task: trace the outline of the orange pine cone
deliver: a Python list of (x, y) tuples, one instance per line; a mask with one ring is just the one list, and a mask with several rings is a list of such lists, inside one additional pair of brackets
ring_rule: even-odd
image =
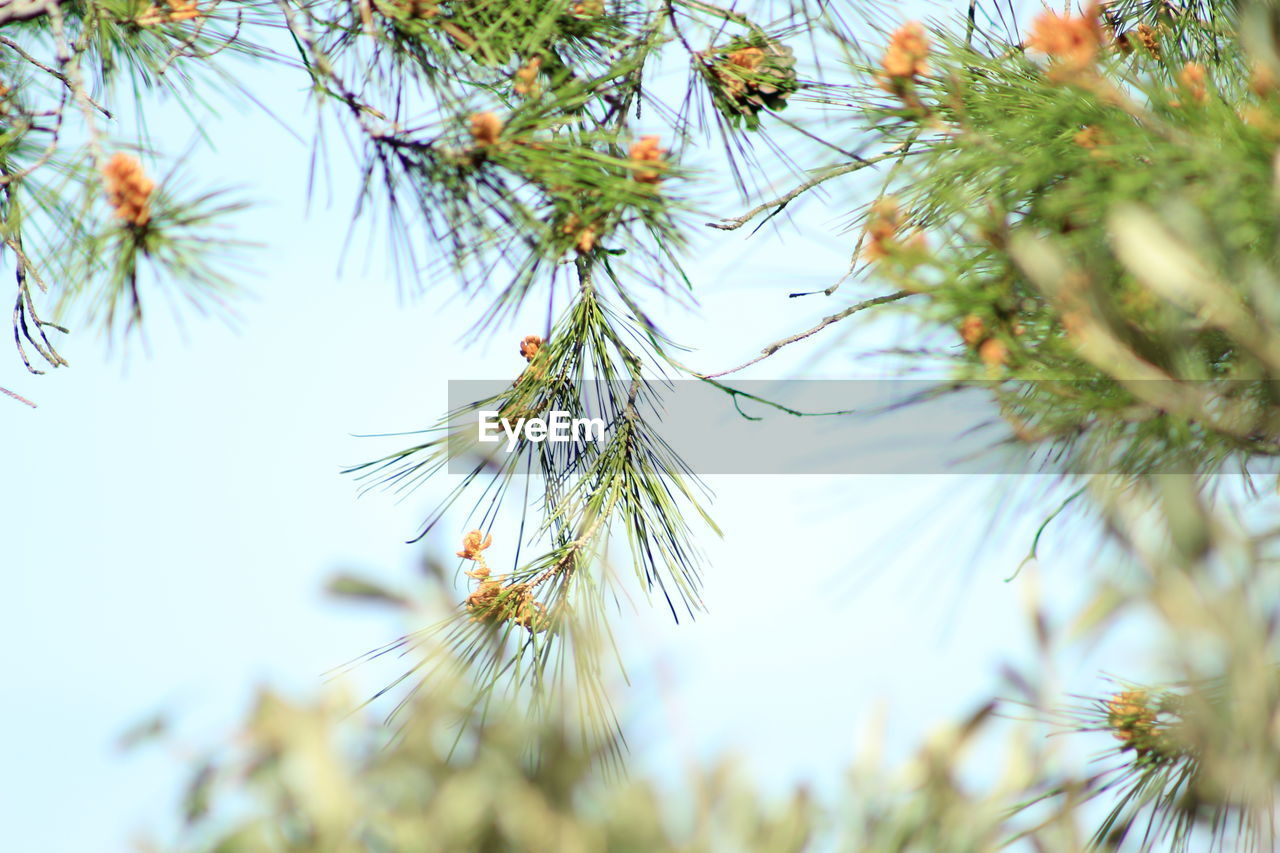
[(114, 210), (115, 216), (135, 226), (143, 226), (151, 220), (150, 200), (155, 187), (154, 182), (147, 176), (138, 160), (122, 152), (117, 152), (102, 169), (107, 198)]
[(481, 552), (492, 545), (492, 535), (485, 536), (480, 530), (473, 530), (465, 535), (463, 542), (463, 550), (457, 552), (457, 556), (467, 559), (474, 560), (478, 559), (482, 556)]
[(660, 137), (652, 135), (642, 137), (631, 145), (629, 152), (630, 158), (634, 161), (652, 164), (652, 168), (632, 167), (634, 180), (642, 183), (657, 184), (661, 182), (661, 171), (666, 168), (665, 155), (668, 151), (660, 147)]
[(478, 146), (487, 146), (496, 144), (503, 127), (502, 119), (492, 112), (474, 113), (470, 117), (470, 134)]

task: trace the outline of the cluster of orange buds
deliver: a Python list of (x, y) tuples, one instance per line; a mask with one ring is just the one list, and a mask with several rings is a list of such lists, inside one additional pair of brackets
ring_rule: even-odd
[(473, 530), (463, 537), (463, 549), (457, 552), (458, 557), (483, 563), (483, 551), (489, 548), (492, 544), (492, 535), (485, 536), (480, 530)]
[(965, 344), (971, 347), (976, 347), (986, 336), (986, 329), (984, 321), (976, 315), (971, 314), (965, 317), (960, 326), (960, 334)]
[(629, 151), (630, 160), (640, 163), (651, 164), (647, 167), (631, 165), (633, 179), (641, 183), (657, 185), (662, 182), (662, 172), (668, 167), (665, 158), (668, 149), (660, 148), (660, 137), (655, 135), (645, 135), (631, 145)]
[(871, 208), (866, 229), (867, 241), (862, 253), (863, 257), (870, 262), (887, 257), (901, 225), (901, 214), (894, 197), (886, 196), (876, 201)]
[(1088, 150), (1093, 150), (1098, 148), (1104, 143), (1105, 137), (1100, 128), (1095, 125), (1087, 125), (1075, 134), (1073, 138), (1075, 144)]
[(586, 254), (595, 247), (598, 236), (596, 230), (591, 224), (584, 225), (575, 213), (570, 215), (561, 226), (561, 233), (576, 237), (574, 245), (581, 254)]
[(914, 94), (914, 83), (929, 73), (927, 58), (930, 45), (923, 25), (918, 22), (912, 21), (904, 24), (891, 35), (889, 44), (881, 61), (881, 68), (878, 74), (880, 87), (886, 91), (901, 97), (913, 106), (919, 103)]
[(1070, 74), (1083, 71), (1094, 63), (1102, 44), (1103, 31), (1100, 22), (1098, 4), (1093, 2), (1081, 16), (1061, 15), (1052, 11), (1045, 11), (1034, 19), (1025, 47), (1047, 56), (1053, 64), (1056, 73)]
[(463, 540), (463, 550), (457, 552), (459, 557), (475, 561), (478, 565), (464, 574), (478, 581), (477, 588), (466, 597), (464, 605), (470, 613), (473, 621), (510, 621), (533, 632), (545, 627), (546, 608), (535, 599), (530, 585), (525, 583), (502, 584), (501, 580), (493, 579), (482, 552), (492, 544), (492, 536), (484, 536), (478, 529), (466, 534)]
[(1099, 127), (1095, 125), (1087, 125), (1074, 135), (1073, 140), (1076, 145), (1088, 151), (1091, 157), (1101, 160), (1108, 160), (1112, 155), (1106, 150), (1110, 142), (1106, 133)]
[(598, 16), (604, 14), (605, 10), (605, 5), (603, 0), (581, 0), (572, 4), (571, 11), (574, 16), (585, 18)]
[(990, 335), (982, 318), (973, 313), (964, 318), (959, 329), (960, 335), (966, 346), (976, 351), (981, 361), (989, 367), (999, 367), (1008, 361), (1008, 348), (999, 338)]
[(1184, 91), (1197, 103), (1203, 103), (1207, 101), (1208, 95), (1206, 83), (1207, 79), (1207, 72), (1204, 66), (1193, 62), (1187, 62), (1178, 73), (1178, 81)]
[(538, 80), (542, 60), (541, 56), (533, 56), (514, 73), (514, 90), (516, 94), (523, 96), (536, 96), (541, 92)]
[(868, 261), (877, 261), (888, 257), (903, 248), (919, 251), (923, 251), (927, 248), (924, 233), (917, 231), (906, 240), (905, 245), (898, 237), (904, 221), (896, 199), (891, 196), (883, 196), (871, 206), (867, 220), (862, 257)]
[[(539, 352), (545, 347), (547, 342), (541, 337), (537, 335), (528, 335), (520, 342), (519, 349), (520, 354), (529, 364), (516, 379), (516, 385), (527, 381), (536, 382), (546, 375), (548, 367), (544, 360), (534, 363)], [(504, 416), (513, 421), (523, 418), (534, 417), (548, 404), (544, 401), (540, 407), (530, 409), (514, 405), (508, 410), (504, 410)]]
[(532, 362), (545, 342), (539, 335), (527, 335), (521, 342), (519, 346), (520, 355), (525, 358), (527, 362)]
[(1135, 31), (1139, 42), (1148, 53), (1154, 58), (1160, 59), (1161, 55), (1161, 50), (1159, 38), (1159, 32), (1156, 28), (1146, 24), (1139, 24)]
[(1273, 141), (1280, 141), (1280, 124), (1270, 111), (1254, 105), (1247, 105), (1240, 109), (1240, 115), (1243, 121), (1264, 134)]
[(138, 160), (122, 152), (117, 152), (102, 169), (106, 195), (116, 217), (136, 226), (142, 226), (148, 223), (151, 217), (150, 202), (156, 185), (146, 174)]
[(196, 0), (166, 0), (164, 8), (154, 4), (146, 8), (136, 19), (137, 24), (144, 27), (153, 26), (165, 23), (175, 23), (202, 17), (203, 13), (198, 7)]
[(473, 113), (469, 118), (470, 128), (470, 133), (477, 146), (484, 147), (496, 144), (503, 129), (503, 120), (493, 112)]
[(922, 24), (912, 21), (904, 24), (893, 33), (881, 63), (884, 74), (891, 78), (903, 78), (914, 79), (928, 74), (927, 58), (930, 44)]
[(489, 580), (490, 573), (483, 552), (492, 545), (492, 535), (485, 536), (480, 530), (473, 530), (464, 536), (461, 550), (456, 553), (458, 557), (476, 562), (476, 567), (464, 574), (480, 581), (478, 589), (466, 598), (466, 605), (469, 610), (487, 607), (498, 594), (501, 586), (499, 582)]
[(1124, 743), (1124, 749), (1133, 748), (1141, 757), (1151, 753), (1164, 754), (1169, 746), (1166, 728), (1157, 723), (1157, 712), (1151, 705), (1148, 693), (1143, 690), (1126, 690), (1112, 696), (1106, 703), (1108, 725), (1112, 730), (1113, 736)]
[(473, 614), (472, 619), (477, 620), (483, 616), (492, 612), (502, 586), (499, 581), (489, 579), (490, 572), (489, 568), (479, 568), (465, 573), (469, 576), (475, 578), (479, 581), (477, 588), (467, 596), (464, 603), (466, 608)]
[(1270, 64), (1259, 61), (1253, 64), (1251, 68), (1249, 87), (1254, 94), (1265, 97), (1270, 95), (1280, 88), (1280, 83), (1275, 68)]

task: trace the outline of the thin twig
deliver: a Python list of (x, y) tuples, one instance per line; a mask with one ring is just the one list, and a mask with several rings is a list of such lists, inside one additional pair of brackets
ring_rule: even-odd
[(67, 35), (61, 6), (56, 3), (49, 3), (48, 13), (52, 33), (55, 39), (59, 64), (63, 68), (64, 82), (82, 109), (88, 140), (88, 144), (94, 165), (100, 172), (105, 164), (103, 149), (104, 135), (97, 125), (94, 109), (100, 109), (90, 97), (80, 67), (80, 61), (87, 51), (95, 28), (87, 21), (83, 22), (74, 46)]
[[(0, 36), (0, 43), (14, 51), (24, 60), (57, 79), (74, 92), (72, 84), (67, 75), (41, 62), (23, 49), (19, 44), (4, 36)], [(109, 119), (114, 118), (109, 110), (99, 104), (86, 94), (85, 99), (105, 117)]]
[[(910, 150), (921, 133), (921, 129), (917, 128), (910, 137), (895, 147), (890, 153), (900, 153), (898, 159), (888, 173), (872, 206), (886, 198), (896, 176), (901, 168), (906, 156), (910, 155)], [(867, 234), (865, 227), (858, 236), (847, 271), (840, 279), (821, 291), (814, 291), (790, 293), (789, 298), (811, 295), (820, 292), (830, 297), (843, 283), (856, 274)]]
[(771, 216), (777, 214), (796, 197), (830, 179), (862, 169), (872, 161), (846, 163), (836, 167), (795, 187), (779, 198), (761, 204), (740, 216), (721, 220), (720, 222), (707, 222), (706, 226), (726, 231), (736, 230), (761, 213), (772, 208), (778, 208)]
[(772, 343), (763, 348), (760, 355), (736, 367), (715, 373), (700, 374), (694, 373), (695, 377), (702, 379), (713, 379), (740, 371), (771, 356), (784, 347), (812, 336), (827, 327), (865, 309), (899, 300), (918, 292), (910, 290), (900, 290), (893, 293), (872, 298), (855, 304), (837, 313), (827, 317), (810, 329)]
[(24, 397), (13, 392), (2, 386), (0, 386), (0, 392), (11, 398), (27, 405), (32, 408), (37, 408), (37, 405), (33, 402)]
[(830, 179), (854, 172), (885, 160), (906, 155), (901, 146), (896, 145), (894, 149), (869, 159), (862, 159), (831, 168), (826, 172), (799, 185), (778, 198), (761, 204), (741, 216), (723, 219), (719, 222), (706, 223), (708, 227), (729, 231), (736, 230), (764, 211), (777, 208), (772, 217), (797, 197)]

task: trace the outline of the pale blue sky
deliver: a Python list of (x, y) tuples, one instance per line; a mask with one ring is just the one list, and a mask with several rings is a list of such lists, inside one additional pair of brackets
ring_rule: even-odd
[[(405, 546), (446, 480), (398, 502), (382, 492), (362, 497), (340, 467), (373, 457), (373, 444), (351, 435), (423, 427), (443, 412), (447, 379), (504, 376), (520, 370), (516, 341), (542, 326), (540, 307), (475, 347), (458, 341), (475, 311), (447, 277), (423, 283), (423, 297), (401, 301), (377, 241), (356, 240), (339, 275), (355, 166), (333, 145), (335, 202), (303, 209), (308, 149), (271, 120), (231, 111), (205, 127), (217, 147), (193, 151), (185, 167), (214, 185), (232, 180), (260, 204), (235, 220), (241, 234), (259, 242), (236, 331), (186, 312), (181, 327), (160, 309), (150, 316), (146, 343), (107, 354), (106, 342), (81, 327), (59, 347), (74, 367), (40, 378), (26, 377), (12, 354), (0, 369), (0, 383), (40, 403), (38, 411), (0, 400), (0, 436), (8, 449), (0, 516), (10, 590), (0, 602), (4, 736), (0, 741), (0, 811), (9, 850), (31, 853), (126, 850), (136, 836), (167, 833), (185, 753), (153, 752), (124, 757), (112, 745), (122, 730), (156, 709), (171, 712), (187, 742), (212, 745), (231, 727), (257, 683), (269, 682), (305, 695), (320, 688), (323, 672), (412, 628), (377, 610), (332, 604), (320, 593), (325, 579), (338, 569), (355, 568), (395, 586), (410, 586), (423, 553), (452, 554), (456, 535)], [(687, 758), (737, 751), (769, 785), (796, 778), (836, 779), (878, 706), (889, 712), (888, 755), (900, 756), (935, 724), (954, 718), (992, 690), (1000, 662), (1026, 659), (1026, 582), (1003, 583), (1025, 552), (1039, 516), (1015, 516), (978, 550), (999, 487), (994, 478), (711, 477), (722, 541), (706, 535), (708, 616), (680, 626), (645, 606), (619, 630), (635, 685), (619, 697), (639, 766), (665, 775)], [(874, 285), (850, 285), (829, 301), (786, 299), (787, 291), (825, 287), (847, 264), (851, 240), (832, 233), (856, 197), (852, 185), (831, 188), (829, 209), (811, 206), (777, 232), (706, 234), (688, 266), (702, 304), (698, 312), (657, 311), (676, 339), (696, 347), (688, 362), (705, 370), (737, 364), (769, 341), (805, 327)], [(848, 355), (890, 338), (898, 324), (868, 320), (761, 364), (750, 377), (874, 375)], [(1056, 611), (1079, 595), (1081, 572), (1106, 569), (1091, 558), (1091, 541), (1067, 527), (1046, 536), (1041, 593)], [(296, 78), (273, 72), (256, 85), (284, 122), (305, 138), (312, 128)], [(1062, 676), (1070, 690), (1097, 690), (1097, 662), (1118, 671), (1125, 660), (1113, 648), (1066, 660)], [(172, 105), (151, 115), (164, 150), (185, 151), (193, 131)], [(361, 690), (376, 684), (378, 675), (356, 673)]]

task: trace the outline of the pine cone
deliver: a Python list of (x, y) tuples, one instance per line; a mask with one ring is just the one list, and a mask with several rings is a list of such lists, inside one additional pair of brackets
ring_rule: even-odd
[(735, 41), (724, 47), (711, 52), (710, 59), (703, 59), (716, 108), (735, 126), (741, 121), (747, 129), (757, 129), (760, 122), (759, 113), (767, 109), (776, 111), (785, 108), (787, 99), (799, 88), (792, 49), (778, 42), (757, 38), (750, 41)]

